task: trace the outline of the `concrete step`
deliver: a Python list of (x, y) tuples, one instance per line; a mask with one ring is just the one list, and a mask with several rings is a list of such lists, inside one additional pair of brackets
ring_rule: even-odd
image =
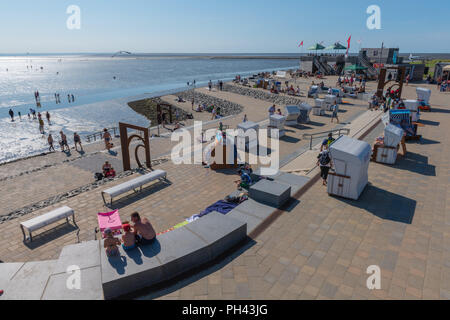
[(21, 263), (12, 263), (0, 264), (0, 283), (3, 287), (4, 293), (0, 298), (2, 300), (37, 300), (41, 299), (47, 285), (48, 280), (53, 271), (56, 264), (56, 260), (50, 260), (48, 261), (31, 262)]
[(64, 247), (49, 278), (45, 291), (42, 296), (42, 300), (99, 300), (103, 299), (103, 292), (101, 280), (100, 253), (100, 241), (89, 241)]

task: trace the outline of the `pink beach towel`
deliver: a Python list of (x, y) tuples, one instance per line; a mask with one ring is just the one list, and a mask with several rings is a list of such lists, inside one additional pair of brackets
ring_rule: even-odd
[(98, 213), (98, 221), (100, 230), (103, 234), (103, 231), (108, 228), (112, 230), (114, 234), (120, 233), (120, 231), (122, 228), (122, 224), (118, 210), (117, 210), (107, 213)]

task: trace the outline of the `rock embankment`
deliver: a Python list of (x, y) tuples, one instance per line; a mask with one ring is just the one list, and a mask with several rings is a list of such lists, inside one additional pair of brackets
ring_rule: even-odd
[(270, 102), (279, 105), (299, 105), (303, 102), (300, 98), (280, 95), (270, 93), (259, 90), (254, 90), (250, 88), (246, 87), (228, 84), (224, 84), (223, 91), (231, 92), (233, 93), (251, 97), (257, 99)]
[[(207, 106), (212, 106), (220, 107), (220, 112), (221, 116), (225, 116), (236, 115), (243, 111), (243, 106), (238, 104), (221, 99), (207, 95), (202, 93), (196, 92), (195, 95), (195, 103), (201, 105), (205, 104)], [(192, 92), (183, 92), (176, 95), (181, 97), (187, 101), (192, 101)]]

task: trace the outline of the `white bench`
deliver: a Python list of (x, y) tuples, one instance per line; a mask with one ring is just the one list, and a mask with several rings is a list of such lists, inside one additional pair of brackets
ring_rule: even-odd
[(27, 229), (29, 233), (30, 243), (32, 240), (32, 232), (49, 225), (60, 220), (65, 219), (69, 224), (69, 217), (72, 217), (72, 220), (75, 226), (77, 226), (75, 220), (74, 210), (69, 207), (66, 206), (59, 208), (45, 214), (23, 222), (20, 224), (24, 237), (24, 241), (26, 240), (25, 229)]
[(123, 194), (132, 190), (136, 192), (139, 187), (141, 192), (143, 185), (147, 184), (155, 180), (167, 180), (167, 173), (162, 170), (156, 170), (135, 179), (126, 182), (108, 189), (101, 192), (104, 203), (107, 205), (105, 198), (105, 194), (110, 196), (111, 200), (111, 206), (113, 201), (113, 198), (119, 195)]

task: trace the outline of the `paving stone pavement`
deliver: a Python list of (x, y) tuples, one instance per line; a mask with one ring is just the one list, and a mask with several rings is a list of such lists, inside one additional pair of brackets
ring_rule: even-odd
[[(449, 140), (450, 106), (438, 105), (433, 112), (422, 114), (426, 127), (419, 129), (424, 138), (421, 142), (408, 144), (409, 155), (394, 166), (388, 166), (372, 163), (369, 170), (370, 184), (359, 201), (349, 201), (328, 196), (319, 182), (300, 198), (300, 202), (292, 211), (286, 212), (261, 234), (219, 264), (192, 276), (163, 291), (151, 294), (141, 298), (184, 299), (374, 299), (382, 298), (395, 299), (408, 298), (419, 299), (450, 298), (450, 206), (448, 144), (443, 142)], [(101, 201), (100, 188), (85, 193), (24, 217), (0, 224), (0, 260), (10, 262), (57, 259), (63, 245), (94, 239), (94, 229), (97, 225), (96, 212), (108, 210)], [(115, 204), (125, 221), (133, 211), (139, 211), (151, 220), (157, 231), (164, 231), (232, 192), (236, 176), (225, 172), (214, 172), (198, 166), (176, 166), (169, 162), (157, 167), (168, 171), (170, 185), (154, 184), (138, 196), (130, 195)], [(15, 200), (21, 193), (31, 197), (29, 201), (57, 192), (46, 187), (53, 184), (58, 191), (58, 182), (64, 175), (73, 177), (73, 185), (92, 179), (93, 165), (60, 163), (65, 159), (60, 152), (47, 157), (40, 157), (38, 161), (24, 160), (27, 168), (44, 165), (52, 161), (59, 164), (52, 171), (33, 173), (31, 180), (24, 179), (16, 188), (9, 180), (10, 195), (2, 194), (1, 203), (11, 208), (24, 203)], [(23, 244), (18, 223), (62, 205), (68, 205), (75, 209), (79, 231), (70, 226), (64, 225), (36, 237), (32, 244)], [(366, 288), (366, 268), (373, 264), (380, 265), (382, 272), (382, 290), (370, 291)], [(153, 141), (157, 155), (169, 151), (171, 147), (166, 138)], [(19, 161), (12, 164), (0, 167), (0, 175), (10, 172), (20, 173), (23, 169)], [(283, 156), (307, 142), (286, 143), (282, 150)], [(136, 177), (134, 175), (108, 184), (107, 188)], [(327, 130), (332, 126), (328, 123), (316, 130)], [(34, 181), (41, 185), (41, 190), (29, 181)], [(92, 153), (103, 147), (92, 147)], [(413, 88), (406, 90), (410, 97)], [(374, 133), (367, 138), (373, 141)], [(294, 131), (298, 137), (301, 131)]]
[[(217, 265), (162, 291), (151, 293), (141, 299), (369, 299), (450, 299), (450, 177), (449, 144), (445, 142), (450, 139), (450, 106), (436, 106), (433, 112), (421, 114), (427, 126), (418, 130), (424, 137), (421, 142), (407, 143), (408, 155), (393, 166), (371, 163), (369, 170), (369, 185), (357, 202), (328, 196), (320, 181), (300, 198), (300, 203), (291, 212), (286, 212), (258, 237)], [(371, 265), (378, 265), (381, 269), (381, 290), (370, 290), (366, 288), (367, 268)], [(379, 126), (367, 139), (371, 142), (380, 132)]]

